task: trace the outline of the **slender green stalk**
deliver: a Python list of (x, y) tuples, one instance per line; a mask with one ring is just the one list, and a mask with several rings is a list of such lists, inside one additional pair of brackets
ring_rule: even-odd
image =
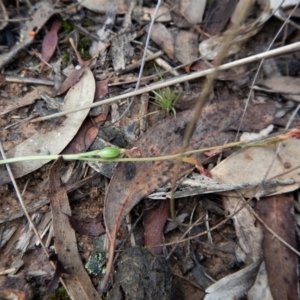
[[(162, 156), (152, 157), (145, 157), (139, 158), (133, 157), (119, 158), (123, 154), (130, 154), (130, 150), (122, 149), (115, 147), (108, 147), (103, 149), (77, 154), (48, 155), (34, 156), (29, 156), (10, 158), (4, 160), (0, 160), (0, 165), (5, 164), (13, 163), (22, 161), (45, 160), (55, 160), (61, 157), (65, 160), (81, 160), (85, 161), (106, 162), (146, 162), (153, 161), (174, 160), (179, 159), (183, 156), (180, 153), (176, 154)], [(185, 157), (193, 154), (210, 151), (221, 151), (225, 149), (236, 147), (246, 147), (263, 146), (272, 145), (292, 137), (299, 138), (300, 134), (300, 130), (293, 129), (285, 134), (263, 140), (251, 142), (234, 142), (230, 143), (220, 146), (216, 146), (205, 148), (187, 151), (184, 154)]]

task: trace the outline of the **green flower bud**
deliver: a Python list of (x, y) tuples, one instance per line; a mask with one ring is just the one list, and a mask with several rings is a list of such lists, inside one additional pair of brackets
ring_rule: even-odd
[(111, 159), (118, 158), (122, 153), (122, 149), (114, 147), (107, 147), (102, 149), (97, 153), (101, 158), (106, 159)]

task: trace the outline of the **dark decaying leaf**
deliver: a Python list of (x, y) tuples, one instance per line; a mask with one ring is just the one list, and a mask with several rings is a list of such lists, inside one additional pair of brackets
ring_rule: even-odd
[[(49, 62), (54, 53), (57, 46), (58, 40), (58, 32), (61, 26), (61, 22), (60, 20), (56, 20), (53, 24), (50, 31), (45, 35), (43, 40), (42, 47), (42, 58), (45, 62)], [(40, 67), (40, 72), (42, 71), (45, 65), (45, 64), (42, 60)]]
[(109, 109), (107, 105), (104, 112), (94, 118), (85, 120), (83, 124), (73, 139), (68, 145), (63, 152), (65, 154), (74, 154), (84, 152), (86, 152), (94, 141), (97, 136), (99, 132), (100, 126), (105, 122), (108, 115)]
[(62, 94), (64, 93), (76, 83), (80, 79), (84, 72), (86, 68), (86, 67), (77, 66), (66, 79), (62, 84), (58, 90), (55, 95), (57, 96)]
[[(297, 273), (298, 268), (297, 255), (283, 244), (271, 233), (263, 226), (264, 237), (263, 242), (264, 259), (265, 261), (269, 286), (274, 300), (285, 299), (294, 300), (298, 299), (298, 289), (299, 279)], [(260, 216), (267, 225), (284, 240), (290, 245), (295, 248), (296, 244), (295, 233), (294, 226), (295, 226), (293, 209), (294, 209), (293, 197), (290, 195), (282, 195), (284, 194), (264, 198), (257, 203), (257, 211)]]
[(224, 28), (228, 22), (238, 2), (237, 0), (225, 1), (219, 0), (215, 0), (217, 1), (212, 1), (210, 6), (209, 7), (205, 20), (205, 24), (204, 31), (205, 31), (212, 36), (219, 34)]
[(96, 81), (96, 87), (95, 98), (101, 98), (105, 96), (108, 92), (108, 85), (109, 79), (104, 79), (106, 80)]
[[(145, 196), (151, 193), (168, 182), (173, 178), (176, 161), (158, 161), (156, 162), (130, 162), (118, 164), (109, 186), (105, 201), (104, 217), (105, 221), (106, 229), (110, 242), (109, 261), (107, 267), (107, 275), (111, 271), (117, 232), (123, 219), (138, 202)], [(235, 139), (235, 133), (231, 130), (235, 130), (239, 127), (244, 108), (244, 101), (236, 99), (228, 99), (226, 100), (219, 100), (215, 103), (204, 107), (195, 125), (194, 131), (189, 142), (188, 149), (197, 149), (219, 145), (229, 142)], [(193, 111), (189, 110), (178, 114), (177, 118), (171, 117), (164, 120), (153, 127), (137, 140), (134, 146), (140, 149), (143, 157), (149, 157), (173, 154), (179, 153), (184, 133), (188, 123), (192, 117)], [(241, 128), (248, 131), (260, 129), (270, 124), (273, 120), (275, 109), (275, 103), (271, 102), (249, 105), (244, 118), (244, 124)], [(180, 165), (179, 178), (190, 172), (194, 168), (190, 164), (183, 163)], [(206, 157), (202, 154), (198, 154), (194, 156), (200, 162)], [(103, 288), (106, 284), (108, 276), (103, 282)]]
[(73, 229), (79, 233), (83, 235), (94, 236), (98, 236), (104, 233), (105, 231), (104, 226), (103, 228), (102, 222), (103, 220), (102, 215), (99, 215), (94, 218), (86, 217), (82, 220), (74, 218), (70, 216), (68, 216), (69, 218), (70, 224)]
[(193, 257), (194, 267), (192, 268), (191, 273), (194, 279), (199, 286), (200, 288), (204, 290), (210, 286), (215, 282), (212, 275), (210, 273), (207, 268), (200, 263), (198, 259), (198, 256), (196, 252), (194, 247), (192, 247)]
[(157, 255), (162, 253), (162, 247), (155, 247), (151, 248), (153, 246), (163, 244), (163, 234), (164, 226), (168, 216), (169, 212), (169, 201), (160, 201), (158, 206), (145, 213), (143, 220), (144, 226), (144, 247), (150, 247), (150, 252)]

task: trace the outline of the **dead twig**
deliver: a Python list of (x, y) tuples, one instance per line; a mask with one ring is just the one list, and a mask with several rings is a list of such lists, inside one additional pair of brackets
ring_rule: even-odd
[(258, 61), (264, 58), (269, 58), (277, 56), (296, 51), (300, 50), (300, 41), (292, 44), (275, 49), (262, 53), (251, 56), (232, 62), (221, 65), (217, 68), (213, 68), (205, 70), (182, 76), (175, 77), (170, 80), (150, 85), (144, 88), (121, 95), (116, 96), (108, 99), (103, 100), (100, 102), (90, 104), (80, 108), (73, 109), (43, 117), (32, 120), (31, 122), (37, 122), (59, 117), (75, 112), (86, 109), (95, 107), (106, 104), (111, 103), (124, 99), (143, 94), (155, 90), (160, 89), (180, 83), (206, 76), (212, 74), (216, 69), (219, 71), (227, 70), (231, 68)]

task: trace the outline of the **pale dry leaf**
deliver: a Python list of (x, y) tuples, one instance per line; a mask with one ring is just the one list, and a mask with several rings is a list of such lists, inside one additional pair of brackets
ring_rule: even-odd
[(112, 40), (111, 45), (110, 53), (111, 53), (113, 67), (115, 71), (124, 70), (126, 66), (131, 60), (134, 56), (134, 48), (132, 47), (130, 42), (136, 37), (136, 33), (132, 29), (132, 24), (131, 20), (133, 9), (136, 2), (132, 1), (125, 16), (124, 15), (124, 20), (121, 28), (118, 33), (118, 35)]
[(271, 8), (274, 9), (279, 8), (277, 7), (285, 8), (297, 5), (298, 3), (299, 5), (299, 0), (283, 0), (285, 1), (279, 0), (269, 0), (271, 5)]
[(190, 24), (194, 24), (201, 23), (203, 20), (203, 16), (206, 5), (206, 0), (181, 0), (180, 3), (180, 11)]
[(239, 248), (236, 249), (236, 255), (239, 261), (243, 261), (247, 265), (248, 265), (258, 260), (262, 257), (262, 250), (261, 246), (263, 235), (261, 227), (256, 225), (256, 218), (250, 212), (247, 208), (241, 209), (244, 206), (244, 202), (238, 197), (229, 197), (223, 196), (222, 199), (224, 208), (230, 215), (233, 214), (240, 209), (241, 210), (232, 217), (238, 241)]
[[(15, 157), (39, 155), (48, 155), (60, 153), (72, 139), (82, 124), (88, 113), (89, 109), (79, 111), (67, 115), (63, 121), (50, 131), (43, 133), (37, 133), (6, 153), (8, 158)], [(65, 103), (62, 107), (62, 111), (85, 106), (93, 102), (95, 91), (95, 79), (90, 69), (86, 69), (86, 70), (81, 78), (69, 91), (65, 98)], [(12, 170), (16, 178), (23, 176), (39, 168), (51, 160), (38, 160), (36, 161), (25, 161), (16, 163), (11, 165)], [(3, 172), (1, 172), (0, 181), (3, 184), (5, 180)], [(9, 178), (6, 178), (6, 182), (8, 182)]]
[(244, 141), (243, 142), (255, 140), (260, 138), (268, 136), (273, 130), (275, 125), (271, 124), (266, 128), (262, 129), (259, 133), (255, 133), (243, 132), (243, 133), (240, 138), (240, 141)]
[[(260, 147), (255, 147), (245, 148), (231, 155), (210, 171), (214, 179), (224, 183), (245, 183), (258, 182), (263, 180), (276, 152), (276, 146), (264, 146)], [(266, 187), (260, 187), (259, 192), (265, 195), (272, 195), (290, 192), (293, 191), (299, 187), (300, 177), (299, 173), (300, 161), (300, 155), (299, 150), (300, 144), (300, 140), (294, 139), (288, 139), (282, 143), (282, 147), (277, 158), (266, 179), (267, 180), (288, 180), (292, 179), (296, 182), (290, 185), (282, 186), (274, 186), (270, 189)], [(258, 187), (253, 187), (255, 188), (239, 191), (246, 197), (253, 197), (258, 191)], [(235, 192), (227, 192), (232, 195), (236, 195)]]
[[(224, 44), (224, 37), (223, 35), (221, 36), (215, 36), (208, 39), (202, 41), (199, 45), (199, 51), (200, 55), (204, 56), (208, 60), (213, 60), (217, 57), (219, 52), (221, 48)], [(232, 44), (228, 50), (226, 56), (231, 56), (229, 55), (235, 54), (239, 51), (241, 46), (247, 38), (245, 40), (245, 36), (238, 36)]]
[(203, 22), (203, 13), (205, 9), (206, 4), (206, 0), (174, 0), (171, 2), (169, 2), (172, 19), (174, 24), (179, 28), (191, 28), (192, 25), (197, 24)]
[(273, 92), (275, 93), (292, 94), (296, 94), (294, 95), (300, 94), (300, 79), (296, 77), (286, 76), (281, 76), (277, 77), (273, 77), (266, 79), (257, 81), (256, 84), (265, 87), (269, 89)]
[(272, 77), (267, 79), (261, 80), (256, 83), (259, 86), (265, 87), (265, 88), (269, 89), (269, 92), (274, 93), (281, 93), (284, 98), (300, 102), (300, 79), (296, 77), (284, 76), (280, 76), (278, 77)]
[(204, 300), (228, 300), (237, 299), (240, 297), (245, 296), (248, 290), (252, 285), (255, 280), (256, 275), (260, 264), (260, 259), (252, 264), (245, 268), (235, 273), (229, 275), (223, 278), (215, 283), (205, 290), (206, 294)]
[(197, 59), (198, 55), (197, 50), (198, 36), (199, 35), (194, 32), (189, 31), (185, 30), (180, 30), (176, 36), (175, 41), (175, 56), (181, 63), (185, 64), (189, 64), (195, 60)]
[(110, 11), (115, 6), (117, 6), (117, 13), (120, 14), (124, 14), (127, 12), (128, 6), (128, 1), (124, 0), (113, 0), (115, 1), (107, 0), (80, 0), (79, 3), (82, 6), (90, 10), (95, 12), (104, 14)]
[(266, 271), (266, 267), (264, 262), (262, 262), (258, 272), (257, 275), (255, 282), (251, 288), (249, 290), (247, 294), (248, 296), (248, 300), (257, 300), (261, 299), (268, 300), (273, 300), (268, 284), (268, 280)]
[[(155, 21), (158, 22), (169, 22), (172, 20), (170, 12), (170, 9), (164, 5), (161, 5), (158, 10), (157, 17)], [(153, 19), (155, 8), (153, 7), (143, 7), (142, 10), (143, 14), (141, 18), (142, 21), (151, 21), (152, 17)]]
[(31, 104), (35, 102), (35, 100), (39, 99), (41, 98), (39, 93), (42, 92), (52, 93), (53, 89), (53, 88), (45, 86), (41, 86), (27, 93), (25, 96), (21, 97), (16, 97), (12, 99), (0, 99), (0, 115), (3, 115), (14, 110)]
[[(152, 28), (151, 35), (151, 40), (162, 48), (163, 51), (172, 59), (174, 59), (174, 39), (170, 32), (169, 31), (163, 24), (159, 23), (155, 23)], [(148, 27), (147, 30), (149, 29)]]

